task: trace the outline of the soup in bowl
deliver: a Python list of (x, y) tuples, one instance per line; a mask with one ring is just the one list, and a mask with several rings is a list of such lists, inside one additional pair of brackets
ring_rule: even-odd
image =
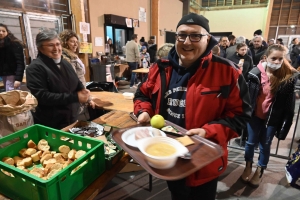
[(150, 166), (154, 168), (161, 169), (168, 169), (174, 166), (176, 163), (178, 157), (183, 155), (188, 152), (188, 149), (175, 139), (167, 137), (158, 136), (156, 137), (150, 137), (141, 139), (137, 141), (137, 145), (140, 151), (144, 154), (147, 161)]

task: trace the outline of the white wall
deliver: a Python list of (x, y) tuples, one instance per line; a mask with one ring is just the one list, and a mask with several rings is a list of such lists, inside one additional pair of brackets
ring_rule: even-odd
[(244, 36), (249, 39), (252, 39), (254, 31), (261, 29), (264, 37), (268, 7), (263, 7), (261, 8), (257, 8), (237, 9), (227, 10), (205, 11), (201, 11), (200, 14), (205, 16), (209, 21), (210, 28), (210, 32), (232, 32), (236, 37), (240, 36)]

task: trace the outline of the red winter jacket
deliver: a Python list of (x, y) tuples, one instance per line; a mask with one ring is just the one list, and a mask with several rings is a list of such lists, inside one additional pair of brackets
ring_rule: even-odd
[[(227, 148), (227, 144), (229, 140), (239, 135), (250, 118), (251, 109), (247, 86), (245, 81), (240, 72), (231, 62), (216, 56), (211, 53), (202, 58), (199, 67), (196, 72), (191, 78), (188, 83), (186, 97), (185, 120), (186, 129), (201, 128), (206, 129), (206, 138), (222, 146), (224, 153), (222, 157), (214, 161), (205, 167), (187, 177), (187, 185), (192, 186), (197, 186), (203, 184), (216, 178), (226, 170), (228, 153)], [(167, 60), (162, 60), (150, 68), (147, 80), (138, 88), (134, 100), (134, 113), (137, 114), (143, 111), (148, 112), (150, 116), (160, 113), (161, 97), (161, 92), (162, 88), (167, 88), (172, 74), (172, 67)], [(162, 81), (161, 73), (164, 71), (167, 79)], [(160, 84), (163, 82), (167, 84)]]

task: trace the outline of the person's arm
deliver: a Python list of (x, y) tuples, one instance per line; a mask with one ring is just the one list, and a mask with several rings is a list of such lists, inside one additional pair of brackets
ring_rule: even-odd
[(135, 53), (136, 62), (140, 63), (140, 54), (138, 49), (138, 45), (135, 45), (134, 51)]
[[(26, 69), (26, 78), (27, 86), (30, 91), (37, 99), (39, 104), (41, 105), (45, 105), (49, 106), (54, 105), (67, 105), (71, 103), (78, 102), (79, 102), (79, 100), (77, 92), (84, 88), (80, 81), (78, 81), (77, 86), (77, 91), (70, 93), (58, 93), (50, 92), (48, 89), (48, 79), (46, 69), (45, 69), (41, 66), (37, 64), (34, 65), (30, 66)], [(56, 86), (59, 87), (59, 85)]]
[(146, 53), (147, 55), (146, 60), (147, 58), (148, 63), (150, 63), (150, 54), (148, 52)]
[(134, 114), (139, 117), (138, 118), (139, 122), (149, 122), (150, 120), (150, 116), (153, 116), (154, 114), (152, 103), (156, 103), (156, 99), (153, 99), (152, 96), (153, 89), (157, 83), (156, 77), (159, 76), (159, 72), (158, 67), (156, 62), (153, 66), (153, 67), (149, 68), (149, 72), (147, 75), (147, 80), (146, 78), (144, 83), (143, 81), (138, 88), (137, 88), (134, 99)]
[(24, 73), (25, 65), (24, 60), (24, 56), (23, 49), (22, 45), (17, 42), (15, 42), (12, 47), (12, 52), (13, 52), (16, 63), (17, 64), (15, 74), (15, 80), (21, 82), (22, 82), (23, 77)]
[(294, 113), (295, 107), (295, 95), (294, 91), (296, 82), (297, 82), (297, 77), (290, 82), (288, 83), (290, 87), (286, 87), (288, 91), (287, 92), (286, 104), (281, 106), (285, 106), (284, 112), (283, 116), (284, 116), (281, 124), (278, 129), (276, 133), (277, 138), (281, 140), (284, 140), (286, 137), (288, 133), (293, 122)]

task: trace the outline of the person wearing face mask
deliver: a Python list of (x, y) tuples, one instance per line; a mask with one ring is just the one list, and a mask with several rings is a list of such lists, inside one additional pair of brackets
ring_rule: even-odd
[(35, 112), (32, 113), (34, 118), (34, 123), (39, 124), (58, 129), (65, 127), (73, 123), (77, 120), (79, 111), (80, 103), (87, 103), (90, 95), (90, 91), (86, 89), (78, 78), (77, 75), (72, 66), (68, 61), (62, 58), (62, 49), (60, 40), (56, 32), (51, 30), (46, 29), (38, 33), (36, 37), (36, 44), (38, 51), (38, 57), (30, 64), (26, 70), (27, 86), (31, 93), (35, 96), (38, 101), (38, 105)]
[[(284, 57), (285, 49), (282, 45), (278, 44), (270, 45), (265, 53), (267, 62), (260, 62), (257, 67), (253, 68), (248, 75), (248, 85), (252, 108), (252, 120), (247, 124), (248, 138), (245, 147), (245, 157), (246, 165), (243, 173), (240, 178), (244, 182), (248, 183), (254, 187), (258, 187), (261, 181), (264, 171), (267, 167), (269, 161), (271, 145), (274, 135), (280, 140), (284, 140), (288, 133), (293, 120), (295, 104), (295, 97), (294, 90), (296, 81), (299, 74), (289, 63)], [(260, 151), (256, 171), (250, 180), (252, 168), (255, 144), (259, 144)]]
[(159, 60), (150, 67), (147, 79), (139, 85), (135, 94), (134, 101), (134, 112), (140, 123), (149, 122), (152, 116), (159, 114), (169, 121), (187, 129), (186, 135), (197, 135), (212, 141), (221, 146), (225, 154), (211, 163), (182, 179), (174, 181), (167, 181), (168, 187), (171, 193), (172, 200), (199, 199), (212, 200), (216, 198), (216, 194), (218, 178), (226, 169), (228, 152), (227, 147), (228, 141), (233, 138), (238, 137), (246, 123), (250, 118), (250, 114), (251, 108), (247, 85), (240, 71), (233, 63), (228, 60), (212, 54), (213, 47), (219, 43), (210, 33), (209, 21), (204, 16), (191, 13), (183, 17), (178, 23), (176, 30), (176, 41), (174, 47), (169, 51), (168, 58)]
[[(78, 37), (76, 33), (74, 31), (70, 30), (63, 30), (59, 35), (60, 38), (62, 42), (62, 53), (63, 59), (67, 60), (73, 67), (79, 79), (82, 83), (85, 87), (86, 86), (85, 73), (85, 66), (81, 60), (79, 58), (77, 54), (78, 52)], [(83, 104), (80, 106), (78, 120), (85, 121), (89, 120), (89, 113), (86, 104)], [(95, 108), (95, 104), (93, 100), (89, 99), (88, 103), (94, 110)]]
[(8, 91), (16, 89), (20, 89), (20, 88), (24, 73), (25, 65), (24, 61), (23, 46), (22, 42), (15, 37), (8, 29), (6, 25), (0, 23), (0, 77), (2, 77), (5, 90), (6, 91)]
[(228, 59), (232, 61), (238, 65), (242, 71), (242, 73), (246, 81), (248, 80), (248, 73), (253, 67), (253, 62), (251, 57), (247, 55), (247, 49), (248, 49), (247, 45), (243, 43), (239, 43), (236, 47), (236, 53), (230, 57)]

